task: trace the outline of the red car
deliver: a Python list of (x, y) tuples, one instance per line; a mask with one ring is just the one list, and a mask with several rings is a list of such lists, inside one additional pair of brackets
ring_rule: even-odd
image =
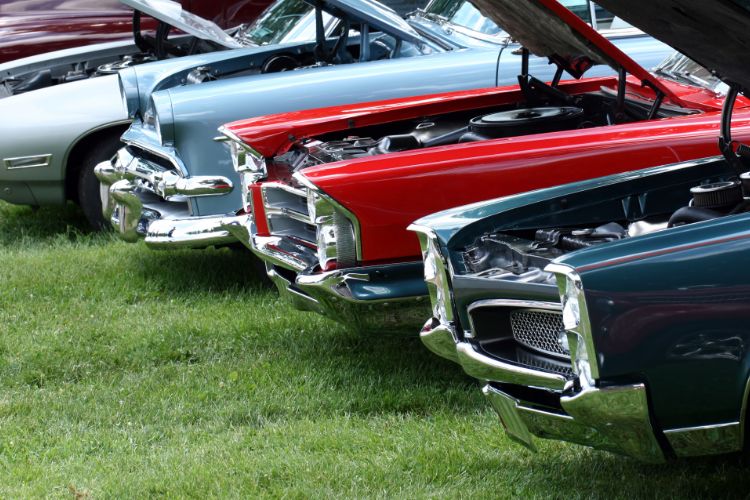
[[(113, 41), (132, 39), (132, 28), (133, 10), (117, 0), (4, 0), (0, 5), (0, 63), (51, 51)], [(270, 4), (270, 0), (249, 0), (229, 2), (219, 2), (207, 0), (180, 0), (186, 10), (210, 20), (226, 29), (254, 19)], [(156, 28), (157, 22), (149, 18), (144, 20), (142, 28), (152, 30)]]
[[(555, 0), (520, 1), (514, 0), (477, 0), (478, 5), (527, 49), (501, 53), (501, 57), (519, 57), (519, 86), (459, 92), (305, 111), (256, 118), (227, 125), (221, 130), (230, 138), (237, 170), (242, 174), (249, 214), (245, 223), (227, 227), (266, 262), (267, 271), (280, 290), (300, 308), (319, 311), (361, 330), (390, 330), (402, 327), (418, 328), (429, 309), (419, 244), (407, 227), (413, 221), (428, 214), (460, 205), (600, 176), (718, 154), (716, 139), (723, 100), (721, 84), (691, 61), (677, 55), (649, 73)], [(546, 84), (528, 75), (528, 50), (559, 66), (556, 80)], [(593, 64), (609, 64), (617, 74), (611, 77), (580, 78)], [(750, 114), (740, 109), (735, 123), (739, 137), (750, 135)], [(579, 80), (559, 81), (563, 71)]]

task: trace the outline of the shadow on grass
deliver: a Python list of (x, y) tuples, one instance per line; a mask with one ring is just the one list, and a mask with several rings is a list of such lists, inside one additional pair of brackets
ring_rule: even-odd
[(263, 288), (270, 288), (270, 283), (265, 275), (260, 272), (257, 259), (248, 249), (215, 248), (175, 250), (151, 250), (142, 245), (132, 262), (132, 267), (146, 279), (155, 281), (174, 298), (193, 295), (198, 291), (211, 293), (236, 291), (236, 292), (257, 290)]
[(6, 246), (24, 244), (46, 243), (63, 236), (73, 241), (89, 237), (96, 234), (91, 229), (81, 210), (75, 205), (71, 203), (57, 207), (44, 207), (36, 209), (26, 206), (15, 206), (0, 201), (0, 245)]
[(470, 471), (477, 481), (501, 470), (522, 470), (524, 474), (518, 475), (507, 496), (555, 498), (598, 498), (602, 497), (633, 498), (747, 498), (750, 490), (750, 477), (747, 457), (738, 454), (675, 460), (664, 464), (645, 464), (632, 459), (605, 452), (572, 445), (557, 443), (549, 446), (542, 444), (540, 452), (535, 454), (520, 448), (510, 448), (495, 460), (476, 461)]

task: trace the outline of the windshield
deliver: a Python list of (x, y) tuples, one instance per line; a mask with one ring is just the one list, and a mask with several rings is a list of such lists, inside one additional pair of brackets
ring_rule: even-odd
[(484, 16), (467, 0), (433, 0), (425, 9), (425, 13), (429, 15), (438, 17), (451, 23), (474, 31), (488, 35), (495, 35), (504, 31), (491, 20)]
[[(276, 44), (295, 41), (315, 40), (315, 15), (312, 5), (303, 0), (283, 0), (275, 3), (268, 9), (242, 33), (243, 40), (256, 45), (263, 45)], [(332, 16), (324, 12), (324, 25), (329, 25)]]
[(725, 84), (708, 70), (683, 54), (676, 52), (659, 65), (654, 72), (680, 83), (698, 86), (717, 92), (722, 93)]

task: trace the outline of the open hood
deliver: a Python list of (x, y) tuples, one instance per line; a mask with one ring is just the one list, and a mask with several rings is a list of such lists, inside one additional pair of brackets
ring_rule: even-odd
[(726, 83), (738, 85), (746, 90), (750, 90), (750, 1), (744, 0), (597, 0), (598, 4), (658, 39), (680, 51), (706, 68), (715, 72)]
[[(417, 44), (422, 44), (422, 37), (402, 18), (395, 11), (375, 0), (321, 0), (322, 8), (334, 14), (343, 13), (352, 21), (360, 21), (368, 24), (375, 29), (392, 35), (405, 41)], [(314, 0), (305, 0), (314, 5)]]
[(164, 22), (183, 32), (204, 40), (212, 41), (227, 48), (241, 48), (243, 45), (223, 31), (219, 26), (212, 22), (188, 12), (177, 2), (170, 0), (119, 0), (124, 4), (147, 15)]
[[(319, 3), (323, 9), (338, 17), (347, 18), (352, 22), (363, 22), (369, 24), (372, 28), (392, 35), (404, 41), (421, 44), (422, 40), (419, 34), (403, 19), (394, 10), (374, 0), (304, 0), (312, 5)], [(218, 25), (184, 10), (180, 4), (171, 0), (119, 0), (124, 4), (198, 38), (212, 41), (227, 48), (240, 48), (245, 46), (224, 32)]]
[(671, 100), (677, 102), (671, 92), (654, 77), (590, 26), (556, 0), (472, 0), (473, 4), (486, 16), (490, 18), (533, 54), (550, 59), (562, 66), (571, 75), (578, 78), (593, 64), (605, 64), (616, 70), (622, 69), (662, 93)]

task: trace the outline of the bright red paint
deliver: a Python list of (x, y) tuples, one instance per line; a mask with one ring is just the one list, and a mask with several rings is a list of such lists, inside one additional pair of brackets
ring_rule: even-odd
[[(331, 132), (421, 117), (472, 109), (479, 109), (518, 102), (523, 98), (517, 86), (459, 91), (432, 95), (401, 98), (358, 104), (351, 104), (263, 116), (231, 123), (225, 126), (264, 156), (269, 157), (284, 153), (297, 141)], [(703, 111), (719, 110), (722, 101), (712, 93), (671, 82), (661, 82), (661, 86), (668, 90), (684, 106)], [(559, 87), (566, 92), (573, 94), (596, 91), (603, 86), (614, 88), (617, 82), (612, 76), (561, 82)], [(628, 92), (653, 101), (654, 93), (650, 88), (640, 86), (634, 77), (628, 78)]]
[[(717, 143), (722, 100), (711, 92), (666, 82), (680, 96), (706, 112), (677, 118), (459, 144), (356, 159), (320, 165), (302, 171), (307, 178), (357, 216), (361, 226), (364, 264), (412, 260), (420, 257), (416, 238), (405, 229), (413, 221), (431, 213), (460, 205), (584, 179), (719, 154)], [(521, 95), (517, 87), (451, 93), (263, 117), (233, 124), (229, 128), (257, 149), (259, 139), (265, 151), (282, 152), (288, 147), (288, 140), (282, 140), (282, 129), (306, 136), (308, 131), (346, 130), (350, 118), (359, 126), (432, 114), (424, 111), (463, 109), (521, 101)], [(561, 83), (561, 88), (570, 93), (578, 93), (614, 85), (614, 77)], [(750, 109), (737, 109), (734, 124), (736, 136), (750, 138)], [(259, 214), (256, 221), (265, 221)]]
[[(118, 0), (46, 0), (37, 2), (26, 0), (4, 0), (0, 6), (0, 63), (51, 51), (100, 43), (132, 39), (132, 11)], [(228, 2), (218, 2), (210, 0), (181, 0), (186, 10), (211, 20), (224, 27), (230, 27), (252, 21), (270, 4), (271, 0), (235, 0)], [(154, 30), (157, 22), (150, 18), (143, 18), (142, 29)]]
[[(634, 123), (458, 144), (348, 160), (311, 167), (300, 171), (306, 178), (353, 213), (360, 222), (363, 265), (419, 260), (420, 254), (417, 238), (405, 229), (411, 222), (431, 213), (466, 204), (581, 180), (719, 154), (718, 143), (722, 98), (707, 90), (678, 84), (649, 75), (597, 33), (553, 0), (539, 0), (551, 9), (582, 32), (603, 51), (629, 69), (628, 92), (652, 100), (655, 96), (653, 88), (641, 86), (647, 77), (671, 102), (700, 112), (693, 115)], [(476, 109), (478, 117), (485, 108), (524, 101), (518, 86), (464, 91), (310, 110), (260, 117), (231, 124), (226, 126), (248, 144), (269, 158), (286, 151), (297, 141), (327, 133), (462, 110)], [(602, 85), (615, 89), (618, 79), (611, 77), (562, 82), (559, 87), (569, 95), (598, 90)], [(750, 102), (743, 98), (738, 104), (733, 125), (736, 138), (750, 139)], [(287, 181), (273, 176), (280, 174), (271, 168), (270, 180)], [(257, 213), (254, 220), (265, 222), (264, 214)], [(265, 235), (269, 228), (258, 226), (259, 234)], [(253, 194), (260, 185), (253, 185)], [(255, 210), (263, 206), (256, 202)]]

